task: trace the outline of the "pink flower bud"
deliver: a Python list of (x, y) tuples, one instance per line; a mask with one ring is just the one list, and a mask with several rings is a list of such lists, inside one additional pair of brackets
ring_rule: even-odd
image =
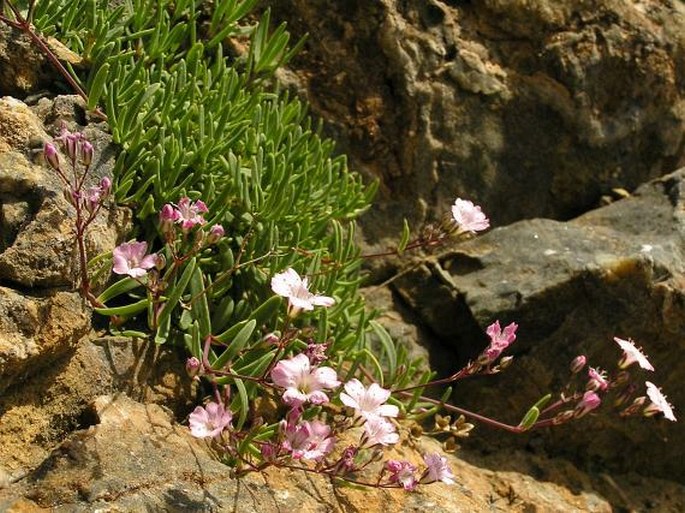
[(218, 224), (214, 224), (209, 231), (209, 235), (207, 239), (207, 243), (211, 245), (211, 244), (215, 244), (219, 240), (225, 235), (225, 231), (222, 225)]
[(168, 235), (172, 233), (174, 225), (179, 217), (179, 213), (172, 205), (167, 203), (162, 208), (160, 211), (160, 229), (163, 233)]
[(83, 139), (80, 143), (79, 148), (82, 161), (85, 166), (89, 166), (92, 161), (94, 150), (92, 145), (88, 140)]
[(106, 176), (101, 179), (100, 183), (100, 187), (102, 192), (103, 197), (108, 195), (111, 190), (112, 184), (112, 180), (108, 177)]
[(195, 357), (191, 357), (186, 360), (185, 368), (188, 374), (191, 378), (198, 376), (201, 370), (202, 365), (199, 359)]
[(600, 397), (593, 391), (586, 391), (583, 396), (583, 398), (579, 401), (574, 410), (574, 418), (580, 418), (599, 407), (601, 403)]
[(276, 334), (272, 332), (264, 336), (262, 340), (267, 344), (277, 345), (280, 341), (280, 337)]
[(570, 368), (571, 373), (576, 374), (580, 372), (585, 366), (587, 362), (587, 359), (585, 355), (577, 355), (571, 363)]
[(44, 157), (48, 164), (55, 170), (59, 169), (59, 159), (57, 150), (54, 144), (47, 142), (44, 146), (44, 152), (43, 150)]
[(66, 131), (63, 135), (64, 150), (67, 155), (72, 161), (76, 161), (78, 150), (78, 144), (80, 139), (79, 134)]

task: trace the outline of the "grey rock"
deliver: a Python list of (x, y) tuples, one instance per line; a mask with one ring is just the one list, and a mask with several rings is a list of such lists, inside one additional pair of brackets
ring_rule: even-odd
[[(612, 337), (633, 338), (649, 356), (657, 371), (640, 376), (661, 385), (678, 412), (685, 408), (685, 392), (680, 385), (685, 378), (685, 187), (685, 168), (638, 188), (634, 195), (565, 223), (541, 219), (522, 221), (496, 230), (451, 249), (395, 281), (396, 289), (444, 343), (451, 345), (462, 363), (475, 356), (486, 346), (484, 328), (498, 318), (503, 323), (518, 322), (520, 334), (512, 349), (516, 361), (503, 375), (484, 384), (483, 380), (458, 385), (459, 403), (517, 424), (524, 412), (547, 391), (561, 388), (569, 374), (568, 365), (575, 355), (586, 354), (594, 366), (613, 369), (621, 354)], [(514, 441), (514, 437), (488, 436), (488, 429), (482, 430), (492, 448), (502, 445), (535, 443), (552, 454), (563, 454), (588, 465), (594, 462), (613, 469), (636, 470), (662, 477), (685, 476), (685, 432), (678, 424), (650, 419), (621, 419), (616, 416), (604, 415)]]

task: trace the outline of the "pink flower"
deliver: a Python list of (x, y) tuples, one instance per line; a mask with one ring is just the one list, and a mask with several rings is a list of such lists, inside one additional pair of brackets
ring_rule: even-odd
[(202, 225), (206, 222), (202, 215), (203, 214), (208, 212), (208, 208), (202, 200), (198, 200), (192, 203), (189, 197), (183, 197), (178, 203), (176, 207), (177, 217), (176, 222), (180, 224), (183, 230), (188, 230), (197, 225)]
[(626, 340), (616, 337), (614, 337), (614, 341), (619, 345), (624, 354), (619, 363), (619, 368), (624, 369), (637, 362), (640, 367), (650, 371), (654, 371), (654, 368), (640, 349), (638, 349), (630, 339)]
[(274, 275), (271, 281), (271, 287), (274, 292), (280, 296), (288, 298), (289, 304), (289, 312), (291, 317), (295, 315), (300, 310), (313, 310), (315, 306), (322, 306), (327, 307), (332, 306), (335, 302), (334, 298), (312, 294), (308, 289), (308, 279), (300, 277), (294, 269), (290, 268), (285, 271)]
[(414, 491), (418, 483), (415, 473), (417, 469), (414, 465), (407, 461), (391, 460), (387, 460), (385, 467), (390, 473), (389, 480), (392, 483), (400, 483), (404, 489), (408, 491)]
[(322, 422), (315, 420), (313, 421), (303, 421), (296, 425), (284, 423), (285, 428), (284, 431), (285, 439), (282, 444), (283, 449), (290, 453), (293, 459), (301, 459), (318, 460), (332, 451), (335, 441), (330, 435), (331, 430), (329, 426)]
[(595, 390), (604, 391), (608, 389), (609, 383), (605, 372), (598, 368), (589, 367), (588, 372), (589, 379), (587, 385), (587, 389), (590, 390), (597, 391)]
[(378, 384), (373, 383), (366, 389), (360, 381), (355, 378), (347, 382), (344, 386), (345, 392), (340, 394), (340, 399), (344, 405), (355, 409), (357, 414), (367, 419), (370, 417), (397, 417), (399, 411), (398, 407), (394, 405), (384, 404), (391, 395), (391, 391), (381, 388)]
[(424, 462), (426, 463), (427, 467), (420, 481), (422, 483), (426, 484), (441, 481), (446, 484), (454, 484), (454, 476), (450, 468), (447, 463), (447, 458), (444, 457), (437, 453), (423, 455)]
[(273, 383), (286, 389), (283, 398), (283, 402), (293, 407), (297, 407), (308, 401), (314, 404), (323, 404), (330, 400), (323, 390), (338, 387), (340, 382), (334, 369), (327, 367), (312, 368), (308, 357), (304, 354), (299, 354), (292, 358), (279, 361), (272, 370), (270, 374)]
[(157, 254), (146, 255), (147, 249), (147, 241), (139, 242), (135, 241), (122, 244), (113, 249), (113, 267), (112, 269), (114, 273), (123, 275), (125, 274), (135, 278), (144, 276), (148, 270), (154, 267), (157, 261)]
[(457, 198), (452, 208), (452, 214), (461, 232), (470, 232), (475, 233), (487, 229), (490, 225), (489, 220), (481, 210), (481, 208), (470, 201)]
[(399, 437), (393, 424), (382, 417), (372, 416), (367, 419), (364, 425), (365, 433), (363, 439), (363, 445), (370, 447), (377, 445), (391, 445), (395, 444), (399, 441)]
[(585, 392), (581, 400), (577, 404), (574, 410), (574, 418), (580, 418), (599, 407), (601, 403), (600, 397), (593, 391), (590, 390)]
[(197, 438), (217, 438), (221, 433), (230, 423), (232, 419), (232, 413), (226, 410), (222, 404), (211, 402), (204, 407), (200, 406), (196, 407), (189, 417), (189, 425), (192, 435)]
[(673, 411), (672, 405), (668, 402), (666, 397), (657, 386), (647, 380), (645, 383), (647, 388), (647, 395), (651, 402), (644, 411), (645, 416), (650, 416), (660, 412), (662, 412), (665, 418), (671, 421), (677, 421)]
[(495, 321), (485, 330), (491, 340), (490, 344), (485, 350), (482, 355), (486, 363), (490, 363), (497, 359), (500, 355), (516, 338), (516, 334), (515, 333), (518, 327), (517, 323), (512, 322), (502, 330), (500, 327), (499, 321)]

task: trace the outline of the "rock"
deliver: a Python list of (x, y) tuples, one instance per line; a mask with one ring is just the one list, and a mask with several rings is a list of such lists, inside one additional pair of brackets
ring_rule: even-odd
[(52, 354), (45, 352), (36, 359), (44, 368), (31, 368), (31, 377), (3, 391), (0, 397), (0, 446), (4, 447), (0, 455), (0, 469), (5, 468), (14, 480), (40, 465), (49, 455), (53, 448), (68, 437), (75, 429), (87, 427), (95, 421), (89, 405), (102, 394), (125, 394), (150, 404), (160, 404), (182, 418), (190, 412), (196, 401), (194, 384), (186, 376), (183, 356), (177, 351), (166, 349), (162, 351), (159, 346), (133, 339), (98, 338), (94, 333), (71, 345), (71, 352), (64, 354)]
[(4, 287), (0, 287), (0, 394), (14, 382), (36, 372), (73, 349), (80, 338), (90, 330), (90, 317), (83, 307), (81, 298), (75, 293), (59, 292), (41, 297), (29, 297)]
[[(431, 485), (414, 494), (396, 490), (375, 490), (335, 487), (328, 481), (314, 474), (278, 469), (239, 478), (232, 477), (230, 469), (214, 459), (206, 444), (192, 438), (187, 427), (176, 425), (160, 406), (141, 404), (120, 395), (99, 397), (93, 405), (98, 424), (86, 430), (76, 432), (61, 444), (40, 467), (14, 486), (0, 491), (0, 505), (26, 504), (43, 507), (59, 512), (112, 511), (200, 511), (273, 512), (291, 509), (307, 512), (395, 511), (399, 512), (424, 511), (428, 508), (436, 512), (491, 511), (494, 503), (517, 505), (509, 511), (610, 512), (611, 506), (590, 488), (573, 493), (554, 483), (539, 482), (514, 472), (499, 475), (495, 484), (491, 470), (484, 471), (450, 456), (450, 461), (460, 483), (454, 486)], [(406, 445), (398, 449), (398, 457), (417, 458), (418, 450)], [(420, 441), (420, 450), (436, 450), (435, 441)]]
[[(641, 377), (661, 385), (678, 412), (685, 411), (685, 391), (680, 385), (685, 379), (685, 168), (638, 188), (634, 195), (565, 223), (541, 219), (517, 222), (455, 247), (395, 281), (397, 291), (419, 314), (424, 323), (459, 355), (461, 363), (475, 356), (486, 346), (484, 328), (495, 320), (519, 322), (519, 335), (511, 353), (517, 355), (514, 363), (501, 377), (468, 381), (458, 384), (458, 402), (466, 407), (517, 424), (524, 412), (547, 391), (560, 389), (569, 375), (568, 364), (577, 354), (586, 354), (594, 366), (614, 368), (621, 354), (612, 337), (633, 338), (645, 350), (658, 372)], [(504, 437), (482, 428), (489, 451), (501, 446), (529, 444), (550, 454), (567, 456), (584, 465), (599, 464), (604, 468), (639, 471), (651, 475), (682, 480), (685, 475), (685, 431), (677, 424), (661, 420), (633, 418), (623, 419), (606, 414), (546, 432), (536, 432), (524, 437)], [(455, 372), (455, 366), (443, 372)]]
[(282, 77), (294, 92), (305, 91), (313, 113), (326, 121), (328, 131), (357, 168), (381, 180), (381, 192), (374, 210), (361, 221), (367, 244), (393, 244), (406, 216), (416, 225), (441, 216), (457, 195), (483, 204), (497, 226), (526, 218), (569, 219), (596, 206), (602, 196), (619, 187), (631, 191), (644, 182), (674, 170), (685, 162), (685, 6), (682, 2), (597, 0), (592, 2), (561, 1), (491, 0), (479, 2), (400, 2), (396, 0), (345, 3), (326, 1), (283, 0), (273, 3), (274, 18), (287, 21), (295, 35), (310, 34), (304, 51), (290, 65), (290, 71)]
[[(0, 96), (9, 95), (22, 98), (28, 94), (35, 93), (42, 89), (54, 87), (57, 73), (47, 59), (38, 49), (27, 34), (17, 29), (9, 27), (5, 23), (0, 23)], [(45, 41), (52, 52), (63, 62), (67, 62), (76, 68), (82, 67), (83, 59), (52, 37), (47, 37)]]
[[(77, 271), (74, 234), (74, 210), (63, 197), (63, 187), (55, 173), (43, 162), (41, 150), (44, 142), (49, 140), (40, 118), (24, 104), (14, 99), (1, 99), (0, 105), (0, 147), (0, 210), (4, 244), (0, 249), (0, 278), (22, 287), (39, 287), (43, 288), (73, 286)], [(103, 211), (89, 229), (87, 236), (87, 248), (91, 256), (110, 251), (130, 226), (130, 213), (125, 209), (110, 208)], [(85, 131), (95, 148), (95, 157), (90, 178), (95, 182), (100, 177), (111, 174), (116, 154), (109, 136), (95, 126), (90, 126)], [(51, 109), (43, 103), (42, 114), (64, 112), (64, 110)], [(78, 129), (71, 119), (61, 118), (72, 129)], [(36, 157), (33, 163), (27, 155)], [(54, 101), (58, 106), (63, 100)]]

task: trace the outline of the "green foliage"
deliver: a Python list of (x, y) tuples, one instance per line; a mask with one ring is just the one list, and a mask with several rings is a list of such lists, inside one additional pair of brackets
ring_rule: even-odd
[[(291, 348), (303, 348), (308, 339), (330, 343), (334, 362), (353, 376), (363, 365), (380, 380), (407, 382), (416, 372), (378, 324), (370, 324), (357, 290), (360, 281), (358, 251), (353, 241), (355, 218), (368, 206), (376, 187), (363, 185), (359, 176), (348, 171), (344, 156), (334, 156), (333, 142), (321, 138), (300, 102), (269, 88), (274, 71), (293, 57), (300, 43), (288, 49), (289, 37), (283, 24), (270, 32), (268, 9), (258, 18), (250, 17), (257, 0), (219, 0), (215, 2), (126, 0), (113, 9), (104, 0), (59, 0), (37, 3), (34, 23), (43, 34), (56, 36), (84, 57), (90, 68), (83, 82), (92, 108), (99, 104), (106, 112), (114, 141), (121, 146), (114, 175), (116, 200), (132, 208), (138, 222), (138, 236), (157, 248), (163, 247), (156, 216), (162, 206), (183, 196), (204, 200), (210, 210), (209, 224), (222, 223), (227, 235), (215, 248), (203, 250), (172, 275), (159, 313), (131, 279), (120, 281), (103, 293), (99, 300), (112, 304), (100, 312), (133, 324), (147, 310), (155, 341), (185, 344), (193, 355), (200, 357), (205, 336), (212, 335), (226, 347), (209, 351), (213, 367), (258, 377), (267, 370), (277, 350), (261, 341), (266, 332), (284, 324), (285, 307), (268, 288), (272, 275), (291, 266), (312, 279), (312, 289), (336, 297), (336, 306), (296, 319), (301, 331)], [(235, 386), (238, 410), (247, 411), (247, 401), (255, 392), (254, 384), (223, 377), (221, 381)], [(371, 350), (371, 339), (380, 340), (380, 353)], [(120, 333), (141, 334), (139, 330)]]

